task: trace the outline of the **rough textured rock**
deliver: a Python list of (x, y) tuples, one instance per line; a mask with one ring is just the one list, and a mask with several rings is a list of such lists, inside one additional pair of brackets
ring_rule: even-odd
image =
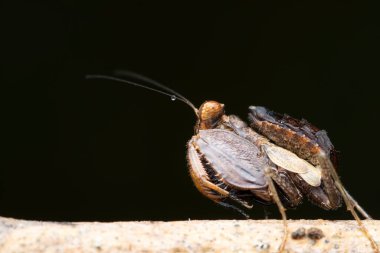
[[(117, 222), (109, 223), (87, 222), (63, 223), (28, 221), (5, 218), (0, 218), (0, 253), (69, 253), (140, 252), (170, 252), (174, 253), (187, 252), (276, 252), (282, 237), (283, 231), (282, 222), (277, 220), (217, 220), (213, 221), (203, 220), (164, 222)], [(286, 247), (286, 252), (368, 252), (372, 252), (371, 245), (358, 228), (355, 221), (296, 220), (289, 220), (290, 233)], [(380, 221), (365, 221), (366, 226), (376, 241), (380, 244)], [(291, 233), (300, 229), (305, 228), (305, 236), (293, 240)], [(307, 231), (317, 231), (313, 228), (319, 229), (322, 235), (317, 237), (309, 236)]]

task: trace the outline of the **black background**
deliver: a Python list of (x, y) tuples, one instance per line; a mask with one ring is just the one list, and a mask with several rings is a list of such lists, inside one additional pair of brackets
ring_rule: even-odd
[[(327, 130), (341, 157), (339, 173), (347, 188), (368, 211), (375, 216), (380, 212), (378, 201), (380, 190), (378, 156), (379, 130), (378, 58), (378, 27), (374, 24), (378, 9), (364, 1), (235, 1), (59, 1), (28, 1), (8, 0), (1, 3), (1, 42), (1, 79), (3, 100), (2, 127), (3, 164), (0, 169), (0, 215), (28, 219), (55, 220), (168, 220), (242, 218), (237, 213), (218, 206), (198, 193), (189, 177), (185, 157), (186, 143), (192, 135), (196, 118), (191, 109), (182, 103), (149, 91), (108, 81), (83, 79), (86, 74), (111, 74), (114, 69), (127, 69), (146, 75), (165, 84), (183, 94), (197, 106), (206, 100), (217, 100), (225, 104), (227, 112), (246, 117), (248, 105), (264, 105), (276, 111), (307, 119), (316, 125)], [(344, 208), (330, 213), (306, 203), (288, 213), (291, 218), (351, 218)], [(253, 218), (263, 218), (263, 209), (257, 205), (250, 213)], [(279, 218), (275, 207), (270, 207), (270, 218)]]

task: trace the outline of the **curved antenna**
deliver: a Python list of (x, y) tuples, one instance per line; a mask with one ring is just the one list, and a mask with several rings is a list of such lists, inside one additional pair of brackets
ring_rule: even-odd
[(128, 78), (130, 78), (141, 81), (145, 82), (145, 83), (153, 85), (162, 89), (166, 91), (175, 95), (176, 97), (181, 98), (181, 100), (189, 105), (194, 109), (195, 107), (188, 99), (176, 91), (154, 80), (150, 78), (134, 72), (126, 70), (116, 70), (113, 72), (115, 75), (122, 76)]
[(85, 78), (88, 79), (102, 79), (114, 81), (139, 87), (147, 89), (170, 97), (173, 101), (177, 99), (185, 103), (191, 107), (194, 111), (197, 117), (198, 117), (198, 109), (187, 99), (177, 92), (153, 80), (143, 76), (136, 74), (135, 78), (136, 78), (140, 79), (165, 90), (169, 92), (165, 92), (145, 85), (135, 82), (115, 77), (103, 75), (99, 75), (95, 74), (93, 75), (86, 75)]

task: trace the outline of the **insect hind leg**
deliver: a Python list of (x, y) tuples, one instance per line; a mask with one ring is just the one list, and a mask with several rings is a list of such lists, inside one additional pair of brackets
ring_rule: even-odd
[[(317, 157), (318, 161), (322, 168), (322, 173), (328, 171), (331, 175), (335, 183), (336, 188), (339, 190), (346, 205), (348, 211), (350, 211), (353, 217), (354, 217), (363, 233), (367, 238), (370, 242), (373, 249), (376, 253), (380, 253), (379, 247), (370, 234), (357, 213), (354, 208), (356, 206), (361, 214), (360, 208), (364, 211), (357, 203), (348, 193), (345, 189), (333, 165), (331, 161), (323, 151)], [(369, 215), (364, 212), (365, 216), (367, 215), (369, 218)]]
[(352, 204), (359, 212), (362, 216), (366, 219), (372, 220), (373, 219), (359, 204), (349, 193), (346, 189), (345, 189), (347, 196), (350, 200)]

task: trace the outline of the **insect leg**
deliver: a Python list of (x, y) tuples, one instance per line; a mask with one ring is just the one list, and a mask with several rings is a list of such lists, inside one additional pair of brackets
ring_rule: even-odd
[(373, 249), (376, 253), (380, 253), (380, 251), (379, 247), (370, 234), (355, 210), (354, 207), (356, 200), (354, 203), (352, 197), (348, 195), (332, 163), (325, 153), (321, 152), (318, 157), (319, 162), (322, 168), (322, 170), (329, 170), (337, 188), (340, 192), (346, 205), (348, 212), (349, 210), (357, 222), (360, 228), (364, 234), (370, 242)]
[(265, 168), (265, 175), (266, 175), (269, 188), (271, 195), (273, 199), (277, 205), (282, 217), (283, 222), (284, 226), (284, 233), (282, 242), (279, 248), (279, 253), (283, 252), (285, 248), (286, 240), (287, 242), (288, 232), (288, 228), (286, 212), (285, 213), (286, 210), (282, 204), (279, 197), (276, 189), (273, 182), (272, 177), (272, 173), (273, 173), (269, 167)]
[(233, 205), (223, 202), (218, 202), (216, 203), (224, 207), (233, 209), (234, 210), (238, 212), (242, 215), (247, 219), (249, 219), (250, 218), (248, 214), (241, 209)]
[[(191, 142), (188, 145), (188, 151), (187, 156), (189, 165), (189, 169), (190, 175), (197, 189), (203, 194), (207, 197), (217, 202), (222, 198), (228, 197), (229, 193), (225, 190), (210, 182), (210, 178), (194, 146), (193, 146)], [(218, 193), (216, 196), (215, 192)]]
[(204, 195), (215, 202), (219, 204), (224, 198), (228, 198), (247, 208), (252, 208), (252, 205), (232, 194), (212, 182), (211, 181), (206, 169), (202, 162), (200, 157), (192, 143), (190, 142), (188, 145), (188, 152), (187, 156), (189, 165), (189, 169), (190, 175), (197, 189)]
[(269, 213), (266, 207), (264, 206), (263, 205), (264, 219), (267, 220), (269, 219)]
[(373, 218), (362, 208), (354, 198), (350, 195), (346, 189), (345, 190), (348, 197), (352, 203), (354, 207), (355, 208), (360, 212), (362, 216), (366, 219), (372, 220)]

